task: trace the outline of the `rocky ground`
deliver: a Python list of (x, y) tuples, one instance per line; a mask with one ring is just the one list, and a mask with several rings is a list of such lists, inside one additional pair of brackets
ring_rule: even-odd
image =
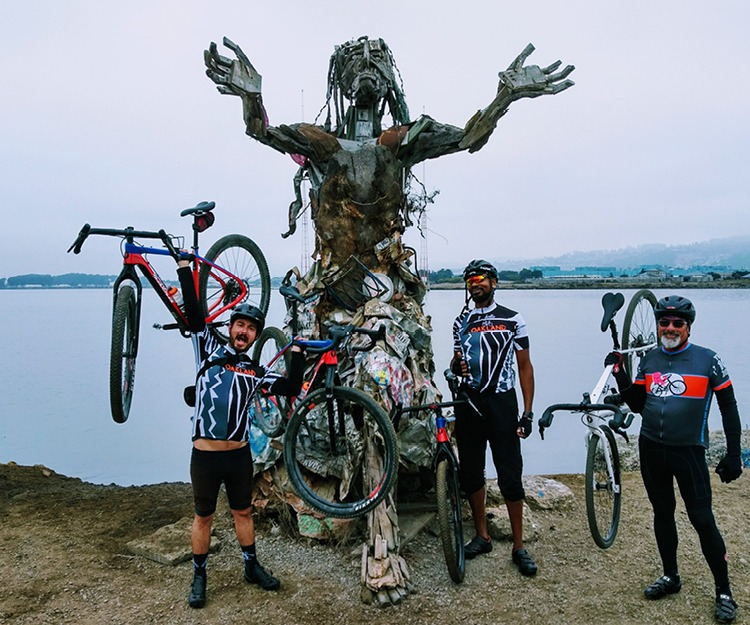
[[(535, 579), (522, 578), (510, 563), (510, 544), (497, 542), (493, 552), (468, 563), (465, 583), (456, 586), (447, 576), (437, 536), (424, 530), (402, 550), (411, 570), (415, 590), (402, 604), (382, 609), (360, 603), (360, 547), (356, 542), (325, 545), (293, 537), (281, 519), (264, 519), (259, 526), (258, 550), (262, 561), (282, 579), (281, 591), (267, 593), (242, 581), (240, 557), (225, 510), (216, 521), (225, 548), (209, 558), (209, 602), (203, 610), (190, 610), (186, 600), (192, 565), (166, 566), (131, 554), (125, 544), (191, 515), (190, 485), (180, 483), (135, 487), (97, 486), (62, 476), (42, 467), (25, 467), (0, 463), (0, 620), (1, 624), (55, 623), (140, 625), (146, 623), (261, 623), (310, 624), (343, 623), (475, 624), (530, 623), (636, 624), (651, 623), (713, 623), (713, 587), (697, 541), (682, 507), (678, 511), (683, 592), (654, 603), (644, 600), (641, 589), (660, 574), (647, 501), (637, 473), (625, 473), (621, 529), (614, 546), (605, 552), (594, 545), (586, 525), (582, 475), (555, 476), (574, 491), (575, 498), (565, 510), (532, 511), (539, 538), (527, 545), (541, 567)], [(750, 610), (750, 532), (748, 528), (748, 479), (746, 475), (728, 486), (714, 480), (715, 510), (730, 552), (730, 570), (740, 611), (738, 622), (747, 621), (744, 610)]]

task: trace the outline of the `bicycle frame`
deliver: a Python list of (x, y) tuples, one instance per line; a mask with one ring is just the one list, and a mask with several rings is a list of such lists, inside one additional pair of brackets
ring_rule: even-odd
[(457, 377), (449, 371), (445, 371), (454, 400), (406, 407), (399, 403), (394, 403), (389, 416), (396, 429), (403, 414), (429, 411), (434, 418), (436, 429), (436, 447), (432, 461), (432, 469), (435, 479), (435, 492), (437, 507), (437, 518), (440, 529), (440, 537), (449, 574), (454, 582), (459, 583), (463, 582), (465, 571), (465, 557), (463, 537), (463, 527), (461, 517), (461, 495), (459, 481), (459, 467), (458, 460), (452, 446), (447, 428), (448, 423), (456, 419), (452, 416), (445, 416), (443, 409), (463, 405), (474, 406), (465, 394), (456, 401), (455, 397), (459, 394)]
[[(620, 461), (614, 434), (620, 434), (627, 442), (628, 438), (625, 431), (633, 421), (634, 415), (624, 407), (624, 403), (617, 390), (616, 382), (613, 377), (614, 363), (605, 366), (598, 380), (590, 392), (584, 392), (582, 402), (570, 404), (554, 404), (546, 408), (539, 422), (540, 435), (544, 440), (544, 430), (551, 425), (555, 411), (564, 410), (579, 414), (582, 422), (587, 428), (584, 440), (587, 449), (585, 477), (586, 511), (590, 529), (595, 542), (600, 548), (608, 548), (613, 544), (619, 522), (621, 504)], [(629, 354), (645, 354), (657, 344), (638, 340), (635, 347), (627, 348), (628, 338), (632, 336), (626, 329), (625, 347), (621, 349), (614, 317), (625, 301), (621, 294), (606, 293), (602, 299), (604, 314), (601, 325), (601, 331), (611, 330), (613, 349), (621, 354), (620, 360), (624, 363)], [(642, 299), (649, 301), (640, 290), (633, 299), (626, 315), (625, 328), (629, 327), (631, 316)]]
[[(174, 318), (180, 330), (186, 330), (188, 322), (182, 309), (166, 285), (146, 257), (149, 253), (164, 256), (173, 256), (173, 252), (168, 249), (142, 246), (130, 241), (125, 244), (123, 263), (124, 267), (113, 285), (114, 298), (122, 282), (129, 281), (134, 282), (138, 298), (138, 311), (137, 318), (140, 319), (140, 301), (142, 290), (142, 286), (135, 269), (137, 267), (148, 281)], [(239, 287), (239, 292), (234, 299), (221, 305), (218, 301), (208, 312), (206, 319), (207, 324), (212, 322), (219, 316), (243, 300), (247, 294), (247, 287), (242, 280), (235, 275), (198, 254), (197, 242), (193, 248), (192, 274), (194, 288), (198, 293), (198, 279), (200, 263), (208, 264), (212, 268), (214, 276), (223, 287), (227, 280), (234, 280)], [(168, 330), (169, 326), (162, 326)]]
[[(304, 302), (305, 298), (300, 295), (297, 289), (286, 284), (290, 278), (291, 271), (284, 279), (280, 292), (291, 305), (292, 320), (291, 325), (294, 335), (291, 340), (272, 357), (265, 365), (266, 369), (271, 370), (274, 364), (287, 353), (293, 345), (297, 345), (311, 353), (320, 353), (320, 357), (316, 362), (308, 381), (304, 383), (300, 395), (290, 398), (289, 409), (283, 416), (288, 420), (293, 412), (295, 403), (303, 399), (313, 390), (320, 386), (321, 368), (323, 372), (323, 386), (330, 394), (333, 387), (341, 384), (338, 372), (339, 359), (337, 350), (346, 348), (349, 340), (354, 333), (361, 333), (370, 336), (372, 342), (366, 347), (354, 347), (353, 351), (366, 351), (374, 346), (374, 341), (384, 337), (384, 326), (376, 331), (359, 328), (350, 328), (346, 334), (342, 334), (334, 338), (320, 340), (312, 339), (301, 339), (296, 335), (297, 329), (297, 302)], [(271, 394), (266, 391), (259, 391), (266, 394), (267, 398), (281, 408)]]
[[(180, 212), (181, 217), (191, 216), (193, 235), (192, 253), (183, 250), (184, 238), (171, 235), (162, 229), (157, 232), (136, 230), (130, 226), (123, 229), (93, 228), (86, 222), (68, 251), (79, 254), (84, 243), (90, 235), (112, 236), (121, 239), (123, 266), (113, 285), (112, 341), (110, 355), (110, 403), (114, 420), (121, 424), (127, 420), (131, 403), (136, 360), (138, 352), (143, 291), (142, 274), (170, 313), (175, 321), (167, 325), (153, 324), (156, 329), (179, 329), (183, 337), (188, 335), (190, 324), (179, 297), (179, 290), (173, 286), (167, 286), (149, 260), (148, 255), (169, 256), (178, 264), (182, 261), (191, 265), (191, 277), (186, 288), (192, 288), (208, 329), (220, 343), (226, 343), (229, 338), (218, 329), (226, 325), (230, 310), (249, 296), (249, 287), (253, 278), (246, 268), (257, 268), (261, 285), (260, 307), (266, 310), (270, 287), (267, 265), (265, 259), (255, 243), (243, 235), (228, 235), (218, 240), (209, 250), (206, 257), (199, 255), (198, 236), (214, 223), (215, 202), (203, 202)], [(149, 239), (161, 242), (162, 247), (145, 246), (135, 239)], [(217, 262), (234, 267), (231, 271), (220, 266)], [(239, 250), (230, 255), (229, 250)], [(227, 260), (223, 260), (225, 251)]]
[[(233, 292), (212, 302), (207, 302), (206, 324), (211, 324), (220, 316), (245, 299), (248, 294), (248, 286), (244, 280), (212, 261), (200, 255), (198, 243), (199, 234), (213, 223), (213, 217), (210, 212), (214, 207), (213, 202), (204, 202), (193, 208), (183, 210), (181, 216), (194, 215), (192, 253), (188, 254), (177, 249), (173, 241), (176, 237), (167, 234), (163, 229), (157, 232), (135, 230), (132, 226), (124, 229), (93, 228), (88, 224), (84, 225), (75, 241), (68, 250), (78, 254), (85, 240), (91, 235), (104, 235), (125, 238), (123, 253), (123, 268), (113, 284), (113, 303), (116, 302), (119, 290), (123, 283), (132, 284), (136, 294), (135, 324), (139, 328), (142, 291), (142, 284), (138, 276), (137, 268), (153, 288), (174, 319), (176, 324), (154, 325), (162, 329), (179, 329), (184, 335), (187, 331), (188, 321), (179, 303), (174, 296), (179, 292), (167, 286), (148, 260), (147, 255), (169, 256), (175, 259), (190, 258), (192, 265), (192, 280), (196, 295), (199, 295), (200, 269), (203, 264), (210, 267), (211, 278), (217, 282), (223, 291), (228, 291), (228, 284), (233, 284)], [(162, 241), (163, 247), (150, 247), (134, 242), (136, 238), (156, 239)], [(207, 225), (199, 225), (199, 222), (208, 216), (212, 217)], [(137, 353), (137, 340), (135, 349)]]

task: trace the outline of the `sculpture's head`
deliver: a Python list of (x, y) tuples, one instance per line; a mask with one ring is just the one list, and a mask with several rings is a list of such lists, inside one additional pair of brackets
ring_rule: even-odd
[(364, 36), (336, 46), (331, 60), (331, 64), (335, 71), (339, 87), (344, 97), (357, 104), (363, 105), (376, 103), (383, 99), (391, 89), (399, 89), (393, 69), (393, 59), (387, 44), (381, 39), (372, 40)]
[(359, 111), (360, 120), (368, 116), (366, 111), (370, 111), (369, 120), (374, 133), (380, 134), (381, 120), (387, 103), (394, 125), (400, 125), (409, 121), (409, 115), (393, 56), (387, 44), (380, 38), (371, 40), (366, 35), (336, 46), (330, 60), (328, 82), (329, 103), (332, 98), (336, 109), (336, 131), (343, 131), (342, 125), (350, 125), (352, 113), (348, 112), (345, 119), (339, 107), (345, 99)]

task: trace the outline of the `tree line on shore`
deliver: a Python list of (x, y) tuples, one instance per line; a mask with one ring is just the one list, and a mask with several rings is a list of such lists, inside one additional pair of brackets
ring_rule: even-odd
[(63, 288), (100, 287), (105, 288), (110, 286), (116, 277), (107, 275), (74, 273), (60, 275), (38, 274), (28, 274), (8, 277), (6, 278), (0, 277), (0, 288), (31, 288), (35, 287), (42, 288)]

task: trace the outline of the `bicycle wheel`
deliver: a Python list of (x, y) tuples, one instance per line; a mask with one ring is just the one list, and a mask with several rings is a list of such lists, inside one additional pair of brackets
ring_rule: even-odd
[(450, 577), (455, 583), (460, 583), (464, 580), (465, 568), (464, 541), (462, 522), (460, 490), (455, 460), (444, 456), (438, 462), (436, 468), (436, 484), (437, 514), (440, 531), (440, 536), (446, 563)]
[[(289, 411), (289, 399), (281, 396), (271, 396), (258, 392), (254, 398), (249, 410), (251, 420), (268, 436), (272, 438), (277, 437), (283, 430), (285, 423), (285, 419)], [(273, 327), (267, 327), (262, 332), (255, 344), (252, 357), (265, 367), (278, 352), (279, 352), (287, 345), (288, 339), (280, 329)], [(270, 371), (286, 376), (289, 369), (292, 351), (288, 350), (270, 367)]]
[[(656, 323), (654, 313), (657, 300), (653, 293), (647, 289), (641, 289), (634, 294), (629, 303), (624, 320), (622, 336), (622, 350), (656, 344), (657, 338)], [(640, 361), (649, 349), (643, 349), (625, 355), (625, 364), (627, 373), (632, 377), (636, 374)]]
[(399, 459), (398, 444), (392, 424), (383, 409), (369, 396), (357, 389), (337, 386), (329, 391), (325, 388), (316, 390), (298, 404), (289, 421), (284, 441), (284, 460), (291, 483), (298, 495), (310, 506), (330, 517), (353, 518), (369, 512), (387, 496), (395, 480)]
[[(604, 437), (594, 433), (588, 440), (588, 445), (585, 480), (585, 492), (587, 517), (590, 530), (595, 543), (602, 549), (609, 548), (614, 542), (618, 529), (621, 507), (621, 489), (619, 455), (613, 433), (606, 425), (599, 426), (604, 433)], [(613, 467), (613, 482), (610, 478), (605, 458), (606, 446), (609, 450)]]
[(134, 381), (138, 339), (137, 301), (133, 287), (126, 285), (120, 287), (116, 295), (113, 313), (110, 360), (110, 399), (111, 413), (115, 422), (124, 423), (128, 418), (131, 405)]
[[(205, 258), (239, 278), (249, 290), (243, 302), (257, 306), (266, 314), (270, 297), (270, 277), (265, 257), (257, 245), (247, 237), (235, 234), (223, 237), (214, 243), (206, 254)], [(233, 301), (240, 294), (239, 283), (225, 274), (206, 263), (201, 263), (199, 273), (199, 297), (204, 313), (207, 317)], [(226, 343), (228, 339), (227, 325), (232, 310), (226, 310), (212, 321), (221, 325), (211, 326), (211, 333), (222, 343)]]

